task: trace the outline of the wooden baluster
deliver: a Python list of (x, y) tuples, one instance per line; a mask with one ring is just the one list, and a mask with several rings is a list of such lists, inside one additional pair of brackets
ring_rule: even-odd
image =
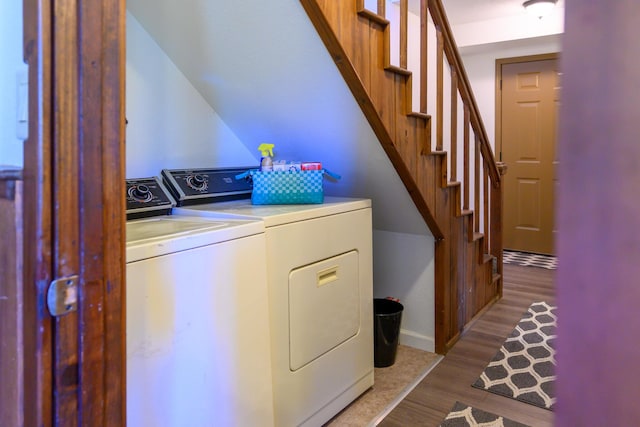
[(488, 166), (487, 161), (483, 158), (483, 206), (484, 228), (484, 233), (485, 237), (484, 242), (484, 254), (488, 253), (489, 241), (493, 236), (490, 236), (489, 223), (489, 191)]
[(443, 151), (443, 72), (444, 40), (441, 28), (437, 28), (437, 45), (436, 64), (437, 74), (436, 78), (437, 82), (436, 117), (436, 151)]
[(386, 17), (385, 3), (386, 4), (385, 0), (378, 0), (377, 12), (379, 16), (380, 16), (384, 18)]
[(470, 187), (469, 184), (470, 158), (469, 160), (470, 150), (470, 113), (468, 105), (465, 102), (464, 107), (464, 126), (463, 157), (464, 164), (463, 168), (463, 172), (464, 176), (463, 179), (464, 191), (463, 210), (469, 210)]
[(475, 141), (474, 148), (475, 146), (474, 159), (474, 231), (479, 233), (480, 227), (480, 140), (474, 128)]
[(427, 113), (427, 96), (428, 60), (428, 19), (427, 0), (421, 0), (420, 11), (421, 26), (420, 29), (420, 112)]
[(408, 0), (401, 0), (400, 3), (400, 35), (399, 33), (400, 45), (399, 53), (400, 57), (399, 60), (400, 62), (399, 66), (404, 69), (407, 69), (408, 44)]
[(457, 135), (457, 122), (458, 108), (457, 104), (458, 96), (458, 85), (457, 74), (455, 70), (451, 68), (451, 133), (450, 162), (451, 160), (450, 171), (450, 181), (457, 181), (457, 151), (458, 146)]

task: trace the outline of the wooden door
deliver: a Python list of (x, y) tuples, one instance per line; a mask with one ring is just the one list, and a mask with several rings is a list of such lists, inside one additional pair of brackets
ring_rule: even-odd
[[(25, 426), (125, 425), (125, 385), (124, 224), (124, 84), (125, 0), (55, 0), (24, 0), (24, 58), (29, 67), (29, 135), (24, 152), (24, 261), (23, 290), (24, 392), (22, 405)], [(53, 280), (77, 275), (77, 310), (54, 317), (47, 306), (47, 292)]]
[(501, 159), (508, 167), (504, 185), (504, 248), (537, 253), (553, 254), (556, 231), (554, 220), (554, 201), (557, 185), (556, 129), (560, 95), (560, 83), (557, 58), (501, 64), (501, 109), (499, 113), (501, 141)]

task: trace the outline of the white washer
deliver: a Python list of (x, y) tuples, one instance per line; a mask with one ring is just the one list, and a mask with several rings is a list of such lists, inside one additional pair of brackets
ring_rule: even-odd
[(205, 218), (182, 216), (159, 216), (127, 222), (127, 311), (127, 425), (132, 427), (183, 426), (273, 426), (273, 402), (268, 314), (264, 225), (261, 221)]
[(246, 200), (204, 204), (173, 209), (176, 214), (260, 219), (264, 221), (266, 239), (275, 422), (276, 426), (321, 426), (357, 397), (373, 385), (372, 240), (371, 202), (367, 199), (350, 199), (325, 197), (325, 203), (317, 205), (291, 205), (257, 206)]

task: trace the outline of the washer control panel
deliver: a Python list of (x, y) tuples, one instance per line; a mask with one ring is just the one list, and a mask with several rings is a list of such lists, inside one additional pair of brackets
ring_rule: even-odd
[(256, 166), (235, 168), (191, 169), (175, 170), (163, 169), (161, 175), (164, 182), (175, 199), (178, 206), (198, 204), (230, 200), (249, 197), (252, 189), (251, 181), (244, 179), (239, 179), (235, 177), (251, 169), (256, 169)]
[(148, 178), (130, 179), (126, 180), (126, 209), (127, 219), (131, 219), (170, 214), (172, 209), (176, 204), (174, 199), (158, 177), (150, 177)]

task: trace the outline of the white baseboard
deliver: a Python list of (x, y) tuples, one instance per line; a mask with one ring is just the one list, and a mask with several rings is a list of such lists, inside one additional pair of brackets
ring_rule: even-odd
[(399, 342), (400, 344), (416, 348), (422, 350), (430, 352), (435, 352), (435, 342), (434, 338), (411, 331), (403, 329), (401, 329), (400, 332)]

